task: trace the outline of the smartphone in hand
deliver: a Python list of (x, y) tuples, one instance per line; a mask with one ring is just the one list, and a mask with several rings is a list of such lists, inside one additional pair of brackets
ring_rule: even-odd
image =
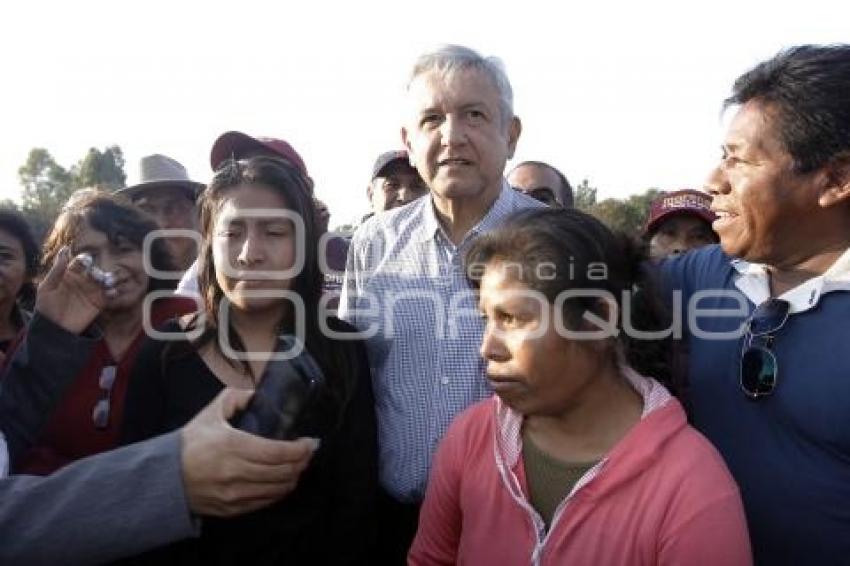
[[(315, 359), (303, 348), (301, 353), (288, 360), (270, 360), (262, 375), (252, 398), (245, 410), (233, 417), (231, 423), (238, 429), (271, 439), (284, 440), (292, 440), (298, 437), (298, 423), (314, 402), (325, 383), (325, 378)], [(280, 335), (278, 342), (277, 352), (287, 351), (294, 347), (295, 339), (288, 335)]]

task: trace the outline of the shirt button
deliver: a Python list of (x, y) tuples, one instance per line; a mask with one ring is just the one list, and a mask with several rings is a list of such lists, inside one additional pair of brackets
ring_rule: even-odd
[(448, 385), (449, 383), (449, 378), (446, 376), (445, 376), (441, 378), (441, 383), (444, 385)]

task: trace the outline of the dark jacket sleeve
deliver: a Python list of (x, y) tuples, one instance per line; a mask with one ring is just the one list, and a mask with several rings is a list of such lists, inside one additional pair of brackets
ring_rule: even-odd
[(79, 460), (49, 476), (16, 476), (0, 479), (0, 564), (82, 564), (107, 562), (198, 534), (185, 495), (180, 464), (180, 432), (175, 432), (148, 441)]
[(10, 462), (13, 466), (17, 459), (37, 441), (38, 435), (62, 397), (86, 363), (99, 339), (96, 335), (77, 335), (70, 333), (37, 312), (30, 322), (22, 339), (15, 351), (8, 353), (10, 357), (0, 381), (0, 430), (5, 435), (9, 451)]
[[(356, 353), (357, 380), (355, 389), (344, 416), (341, 426), (333, 464), (336, 476), (330, 536), (328, 547), (338, 561), (341, 549), (345, 549), (344, 554), (352, 564), (370, 564), (369, 553), (373, 547), (376, 534), (376, 507), (378, 483), (378, 458), (376, 421), (369, 365), (365, 349), (360, 341), (350, 344)], [(355, 331), (352, 327), (345, 325), (351, 332)]]

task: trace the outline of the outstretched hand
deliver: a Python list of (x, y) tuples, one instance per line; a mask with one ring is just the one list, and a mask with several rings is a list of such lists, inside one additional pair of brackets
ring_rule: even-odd
[(233, 428), (228, 421), (238, 411), (246, 408), (253, 392), (245, 390), (226, 389), (182, 429), (182, 467), (187, 499), (190, 509), (197, 514), (225, 517), (249, 512), (266, 506), (280, 499), (295, 489), (300, 475), (308, 465), (317, 446), (317, 440), (303, 437), (295, 441), (281, 441), (265, 439)]

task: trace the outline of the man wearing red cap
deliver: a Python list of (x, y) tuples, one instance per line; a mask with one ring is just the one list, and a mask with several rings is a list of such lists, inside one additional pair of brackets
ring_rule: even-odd
[(686, 252), (707, 245), (718, 243), (718, 236), (712, 229), (711, 224), (717, 217), (710, 209), (711, 197), (707, 194), (690, 188), (669, 193), (662, 194), (651, 203), (649, 216), (643, 238), (649, 242), (651, 257), (656, 260)]

